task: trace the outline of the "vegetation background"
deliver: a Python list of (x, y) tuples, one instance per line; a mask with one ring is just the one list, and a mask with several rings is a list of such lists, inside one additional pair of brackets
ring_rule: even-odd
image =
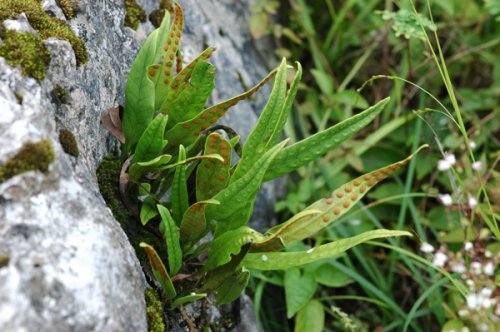
[[(304, 74), (292, 119), (286, 126), (286, 135), (297, 141), (357, 113), (387, 96), (391, 96), (391, 102), (371, 126), (322, 159), (289, 177), (289, 197), (275, 207), (283, 221), (353, 177), (403, 158), (425, 142), (431, 146), (411, 162), (408, 169), (377, 187), (344, 218), (305, 246), (355, 235), (370, 229), (383, 228), (413, 231), (414, 238), (389, 239), (388, 243), (375, 242), (357, 247), (340, 257), (285, 272), (253, 273), (251, 285), (259, 320), (267, 331), (500, 331), (500, 290), (498, 286), (500, 191), (499, 187), (500, 133), (500, 0), (435, 0), (431, 1), (351, 0), (258, 0), (253, 7), (250, 29), (254, 38), (273, 37), (278, 47), (275, 55), (302, 62)], [(280, 291), (284, 296), (262, 296)]]

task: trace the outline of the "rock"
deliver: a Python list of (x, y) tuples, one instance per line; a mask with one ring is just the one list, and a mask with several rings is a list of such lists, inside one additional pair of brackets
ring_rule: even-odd
[(20, 32), (27, 32), (31, 33), (35, 35), (38, 35), (37, 31), (32, 28), (27, 19), (26, 14), (22, 13), (21, 13), (18, 18), (19, 19), (13, 20), (6, 20), (3, 22), (3, 26), (8, 30), (14, 30)]
[[(43, 41), (52, 57), (43, 82), (22, 76), (21, 69), (12, 67), (0, 56), (0, 166), (19, 151), (25, 143), (49, 140), (56, 156), (46, 173), (34, 170), (12, 177), (0, 184), (0, 256), (7, 256), (0, 266), (0, 328), (2, 332), (23, 331), (146, 331), (144, 291), (145, 282), (140, 265), (128, 240), (99, 193), (95, 173), (103, 157), (118, 148), (118, 143), (100, 123), (101, 116), (110, 108), (123, 104), (126, 75), (139, 48), (138, 40), (142, 40), (153, 29), (150, 23), (141, 24), (139, 33), (123, 26), (125, 12), (122, 0), (95, 1), (81, 0), (75, 18), (67, 21), (78, 36), (85, 41), (89, 57), (88, 63), (78, 67), (71, 45), (67, 42), (52, 38)], [(261, 62), (262, 56), (253, 46), (248, 32), (248, 2), (186, 0), (182, 3), (186, 19), (185, 38), (183, 42), (184, 60), (190, 60), (205, 48), (204, 43), (219, 48), (212, 60), (218, 71), (213, 103), (244, 91), (240, 78), (249, 86), (258, 82), (268, 72)], [(225, 124), (231, 126), (245, 138), (250, 131), (270, 91), (269, 86), (258, 93), (256, 102), (243, 102), (229, 112)], [(275, 184), (266, 184), (257, 201), (253, 225), (260, 230), (271, 221), (277, 190)], [(240, 302), (223, 309), (212, 307), (209, 311), (215, 319), (227, 311), (240, 313), (233, 330), (253, 331), (255, 316), (246, 296)], [(80, 152), (77, 158), (64, 153), (57, 139), (60, 128), (66, 128), (75, 134)], [(53, 16), (65, 19), (56, 2), (45, 0), (42, 5)], [(155, 0), (140, 0), (139, 4), (149, 13), (159, 5)], [(21, 16), (18, 21), (3, 23), (17, 30), (30, 25)], [(180, 326), (181, 316), (171, 326)], [(56, 96), (65, 94), (64, 101)]]

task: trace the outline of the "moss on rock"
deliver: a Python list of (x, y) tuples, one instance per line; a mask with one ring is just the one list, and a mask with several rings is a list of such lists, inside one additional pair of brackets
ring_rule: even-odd
[(157, 9), (151, 12), (149, 16), (149, 19), (153, 25), (157, 28), (160, 26), (164, 16), (166, 10), (170, 11), (172, 13), (174, 9), (173, 8), (172, 0), (160, 0), (160, 5), (159, 9)]
[(86, 63), (88, 59), (88, 54), (83, 40), (76, 36), (69, 26), (64, 22), (47, 14), (42, 8), (40, 2), (36, 0), (10, 0), (6, 1), (0, 1), (0, 23), (7, 19), (16, 19), (21, 13), (25, 13), (31, 26), (39, 33), (42, 39), (46, 39), (52, 37), (68, 41), (72, 45), (78, 65)]
[(40, 81), (44, 79), (46, 66), (50, 63), (50, 53), (44, 44), (42, 39), (39, 37), (26, 32), (20, 32), (9, 30), (0, 31), (0, 35), (4, 42), (0, 46), (0, 56), (4, 57), (9, 64), (13, 66), (21, 66), (23, 75), (32, 77)]
[(165, 330), (165, 326), (162, 309), (162, 304), (158, 295), (156, 291), (151, 288), (147, 288), (145, 293), (146, 305), (146, 314), (148, 326), (148, 332), (162, 332)]
[(75, 157), (79, 157), (79, 150), (77, 142), (74, 135), (71, 131), (64, 129), (64, 128), (59, 131), (59, 140), (63, 149), (66, 153)]
[(42, 140), (36, 143), (30, 142), (25, 143), (15, 155), (7, 159), (4, 164), (0, 168), (0, 183), (16, 175), (33, 170), (38, 170), (44, 173), (48, 172), (49, 165), (53, 162), (55, 157), (52, 146), (48, 140)]
[(74, 16), (78, 9), (79, 4), (79, 0), (59, 0), (60, 6), (63, 12), (67, 19), (72, 19)]
[(57, 84), (54, 84), (54, 93), (60, 103), (65, 104), (67, 104), (68, 100), (67, 94), (63, 87)]
[(139, 22), (144, 22), (146, 19), (146, 14), (144, 10), (139, 6), (135, 0), (124, 0), (124, 1), (126, 12), (124, 23), (124, 25), (131, 28), (135, 30), (138, 28)]

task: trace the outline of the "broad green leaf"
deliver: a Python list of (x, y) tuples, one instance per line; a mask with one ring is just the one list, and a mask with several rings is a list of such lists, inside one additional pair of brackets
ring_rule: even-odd
[(232, 151), (230, 143), (221, 135), (217, 133), (211, 133), (206, 140), (204, 154), (217, 154), (223, 157), (223, 161), (209, 160), (207, 159), (202, 161), (197, 169), (196, 178), (196, 196), (198, 201), (201, 201), (209, 199), (213, 197), (226, 187), (229, 182), (229, 174)]
[(324, 154), (344, 141), (370, 123), (377, 114), (381, 112), (390, 99), (389, 96), (363, 112), (343, 121), (336, 125), (307, 138), (284, 149), (280, 152), (268, 170), (264, 181), (268, 181), (289, 173), (324, 155)]
[(321, 265), (314, 269), (315, 280), (319, 283), (326, 286), (331, 287), (343, 287), (353, 282), (354, 281), (344, 273), (336, 268), (332, 264), (326, 263)]
[(182, 265), (182, 251), (180, 246), (179, 237), (179, 231), (167, 208), (161, 205), (157, 205), (157, 208), (161, 216), (162, 222), (165, 228), (165, 230), (163, 234), (166, 240), (168, 259), (170, 271), (169, 271), (171, 275), (175, 275), (180, 269)]
[(158, 212), (155, 205), (156, 205), (156, 201), (152, 198), (150, 197), (146, 197), (146, 198), (142, 204), (140, 214), (140, 218), (142, 225), (146, 225), (149, 221), (158, 215)]
[(211, 248), (208, 254), (208, 259), (204, 267), (206, 271), (212, 270), (231, 261), (231, 256), (235, 256), (240, 252), (242, 247), (252, 242), (261, 237), (259, 233), (248, 227), (243, 226), (236, 229), (225, 232), (220, 236), (214, 240), (213, 240)]
[(285, 295), (287, 311), (287, 318), (292, 318), (298, 310), (299, 311), (311, 299), (315, 292), (317, 284), (312, 273), (308, 271), (303, 272), (298, 268), (291, 268), (285, 271), (284, 280)]
[(214, 204), (218, 206), (219, 202), (215, 200), (208, 200), (204, 201), (201, 201), (194, 204), (189, 207), (184, 214), (180, 227), (180, 235), (182, 243), (196, 242), (200, 239), (206, 234), (207, 230), (207, 225), (205, 217), (205, 208), (207, 204)]
[(160, 284), (165, 291), (166, 296), (168, 299), (172, 299), (176, 296), (176, 292), (172, 282), (168, 273), (161, 259), (154, 248), (146, 243), (142, 242), (139, 245), (145, 250), (149, 260), (152, 270), (153, 274), (156, 279)]
[(323, 305), (317, 300), (311, 300), (300, 310), (298, 312), (296, 316), (294, 332), (301, 332), (305, 331), (312, 332), (321, 332), (324, 330), (325, 316)]
[(170, 309), (174, 309), (182, 305), (207, 297), (208, 293), (201, 293), (195, 294), (197, 293), (190, 293), (192, 294), (186, 296), (180, 297), (174, 300), (174, 302), (170, 305)]
[(243, 271), (239, 271), (234, 274), (228, 278), (218, 287), (216, 297), (216, 305), (223, 305), (232, 302), (238, 298), (247, 285), (249, 280), (250, 273), (245, 270)]
[(286, 59), (283, 59), (277, 71), (272, 91), (270, 95), (267, 103), (262, 113), (259, 117), (257, 124), (250, 134), (243, 147), (242, 157), (238, 164), (238, 166), (230, 181), (233, 182), (244, 176), (255, 163), (267, 150), (266, 148), (276, 128), (277, 123), (280, 119), (280, 114), (282, 113), (287, 91), (287, 80), (286, 82), (287, 68)]
[(292, 252), (249, 253), (245, 257), (242, 265), (249, 269), (266, 270), (283, 270), (304, 265), (321, 259), (334, 257), (345, 252), (351, 248), (367, 241), (379, 238), (402, 236), (411, 236), (411, 233), (404, 231), (397, 231), (381, 229), (366, 232), (356, 236), (336, 241), (313, 248), (306, 251)]
[(217, 223), (215, 237), (225, 232), (226, 230), (235, 229), (246, 224), (253, 210), (253, 206), (257, 192), (261, 185), (264, 174), (274, 158), (287, 142), (286, 140), (275, 146), (260, 158), (246, 174), (238, 180), (232, 183), (220, 192), (213, 198), (220, 202), (220, 206), (215, 207), (207, 206), (207, 214), (208, 220), (216, 219)]
[[(183, 83), (183, 89), (179, 91), (172, 89), (173, 93), (175, 93), (176, 99), (173, 101), (167, 98), (160, 109), (161, 112), (168, 114), (172, 121), (168, 126), (170, 128), (180, 122), (188, 121), (197, 116), (203, 109), (215, 86), (215, 70), (214, 66), (206, 62), (201, 61), (196, 63), (195, 67), (190, 77), (190, 80)], [(183, 74), (187, 77), (188, 73), (183, 70), (175, 77), (174, 82), (177, 82), (178, 77)]]
[(158, 114), (150, 123), (145, 130), (141, 136), (137, 144), (134, 155), (131, 162), (132, 164), (137, 162), (148, 161), (158, 156), (161, 152), (168, 142), (163, 139), (167, 122), (168, 120), (168, 116), (162, 114)]
[(267, 242), (273, 238), (278, 237), (286, 244), (302, 240), (315, 234), (338, 219), (347, 212), (372, 188), (379, 182), (391, 175), (402, 167), (408, 164), (409, 160), (425, 146), (422, 146), (412, 155), (403, 160), (379, 169), (361, 176), (345, 184), (336, 190), (328, 197), (319, 200), (308, 207), (303, 211), (282, 224), (276, 226), (269, 230), (262, 241)]
[(149, 82), (153, 83), (154, 89), (154, 110), (159, 110), (165, 99), (174, 73), (174, 67), (177, 53), (180, 52), (179, 47), (182, 34), (184, 18), (183, 17), (182, 9), (178, 3), (175, 3), (175, 11), (173, 19), (165, 41), (161, 45), (162, 50), (161, 57), (161, 65), (158, 61), (143, 67), (148, 77)]
[(255, 93), (275, 75), (276, 71), (272, 71), (260, 82), (258, 84), (247, 91), (237, 96), (218, 104), (212, 106), (202, 111), (193, 119), (176, 124), (171, 130), (167, 131), (166, 138), (172, 144), (181, 144), (188, 146), (194, 143), (197, 139), (202, 131), (214, 124), (222, 117), (229, 108), (235, 105), (242, 100), (249, 98)]
[(329, 96), (329, 95), (333, 94), (334, 90), (334, 83), (332, 77), (324, 71), (316, 69), (311, 69), (311, 73), (320, 89), (323, 93)]
[(154, 85), (148, 78), (146, 68), (150, 65), (158, 62), (162, 51), (161, 47), (165, 42), (169, 31), (170, 17), (167, 10), (165, 16), (160, 27), (151, 33), (136, 57), (130, 71), (127, 81), (125, 91), (125, 108), (122, 121), (122, 129), (125, 136), (125, 143), (122, 147), (122, 155), (125, 159), (132, 146), (137, 142), (148, 125), (153, 118), (154, 114), (154, 100), (155, 98)]
[(188, 193), (187, 189), (186, 176), (186, 166), (182, 163), (186, 158), (185, 148), (181, 145), (179, 147), (179, 153), (178, 162), (182, 164), (180, 164), (176, 167), (173, 180), (172, 187), (171, 201), (172, 203), (172, 210), (174, 218), (177, 224), (181, 225), (180, 224), (182, 217), (189, 206)]

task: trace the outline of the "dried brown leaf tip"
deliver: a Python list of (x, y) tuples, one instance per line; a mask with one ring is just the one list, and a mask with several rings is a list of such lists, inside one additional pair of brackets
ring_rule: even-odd
[(108, 110), (108, 112), (101, 117), (101, 121), (108, 129), (112, 134), (114, 136), (123, 144), (125, 143), (125, 137), (122, 131), (122, 125), (120, 115), (120, 107), (113, 107)]

